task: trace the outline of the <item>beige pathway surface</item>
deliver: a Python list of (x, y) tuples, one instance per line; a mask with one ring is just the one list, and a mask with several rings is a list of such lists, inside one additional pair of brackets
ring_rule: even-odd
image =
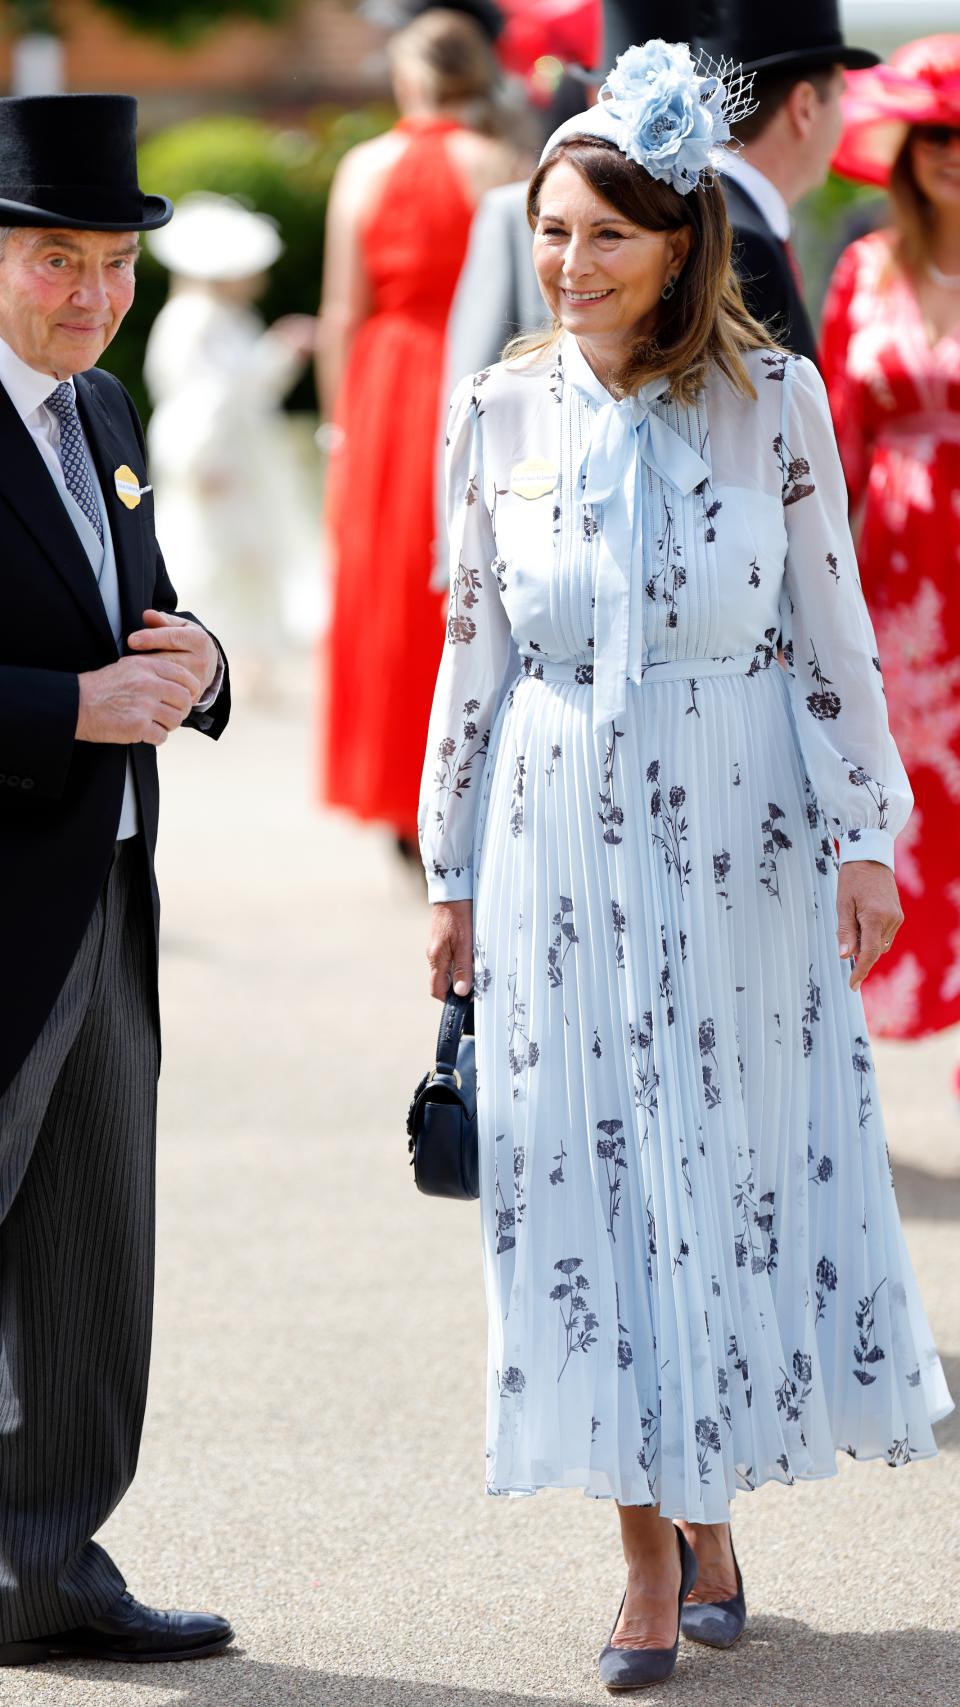
[[(226, 1610), (238, 1628), (237, 1647), (221, 1661), (134, 1669), (71, 1663), (3, 1675), (0, 1698), (13, 1707), (563, 1707), (609, 1699), (596, 1683), (595, 1661), (623, 1589), (612, 1508), (571, 1493), (495, 1502), (483, 1495), (483, 1308), (476, 1209), (417, 1198), (401, 1131), (409, 1093), (431, 1052), (437, 1012), (424, 994), (425, 902), (393, 869), (381, 840), (310, 808), (310, 707), (305, 697), (270, 713), (241, 710), (219, 748), (184, 734), (162, 753), (165, 1059), (162, 1091), (157, 1331), (150, 1401), (138, 1481), (102, 1536), (137, 1592), (158, 1603)], [(940, 1459), (899, 1471), (842, 1460), (836, 1480), (737, 1498), (734, 1524), (751, 1610), (749, 1637), (731, 1655), (684, 1647), (674, 1682), (644, 1699), (726, 1707), (959, 1707), (958, 1599), (959, 1423), (942, 1423)], [(958, 1119), (947, 1098), (955, 1038), (877, 1052), (908, 1239), (956, 1393), (960, 1387)]]

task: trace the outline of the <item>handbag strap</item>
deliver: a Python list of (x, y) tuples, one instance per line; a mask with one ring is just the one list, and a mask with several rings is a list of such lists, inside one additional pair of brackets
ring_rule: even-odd
[(458, 1052), (462, 1034), (466, 1030), (469, 1035), (473, 1033), (473, 996), (460, 997), (451, 991), (446, 998), (440, 1022), (436, 1053), (435, 1074), (451, 1077), (455, 1077)]

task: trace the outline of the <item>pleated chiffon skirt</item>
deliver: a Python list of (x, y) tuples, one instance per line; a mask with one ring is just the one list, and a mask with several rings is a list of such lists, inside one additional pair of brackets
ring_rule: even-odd
[(837, 953), (835, 845), (803, 769), (783, 671), (705, 665), (697, 677), (652, 669), (615, 725), (593, 732), (591, 687), (566, 666), (530, 666), (510, 691), (492, 735), (477, 830), (475, 931), (482, 1224), (489, 1317), (488, 1490), (497, 1495), (569, 1486), (699, 1522), (724, 1521), (736, 1490), (833, 1474), (837, 1449), (898, 1465), (936, 1452), (930, 1424), (951, 1406), (902, 1237), (862, 1004)]

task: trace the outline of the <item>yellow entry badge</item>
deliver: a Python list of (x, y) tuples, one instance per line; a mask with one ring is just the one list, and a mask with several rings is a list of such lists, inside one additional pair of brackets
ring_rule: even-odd
[(130, 467), (125, 464), (119, 466), (114, 473), (115, 488), (120, 501), (129, 509), (134, 509), (140, 504), (142, 491), (138, 478)]
[(533, 458), (518, 463), (512, 468), (510, 478), (510, 490), (522, 499), (533, 500), (546, 495), (555, 489), (560, 471), (556, 466), (541, 458)]

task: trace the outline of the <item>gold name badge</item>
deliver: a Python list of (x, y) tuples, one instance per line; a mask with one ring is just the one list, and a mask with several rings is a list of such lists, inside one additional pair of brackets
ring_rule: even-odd
[(532, 458), (519, 463), (512, 468), (510, 478), (510, 490), (519, 497), (529, 500), (537, 499), (553, 491), (558, 481), (559, 471), (556, 466), (541, 458)]
[(115, 488), (120, 501), (129, 509), (134, 509), (140, 504), (142, 490), (138, 479), (131, 468), (124, 464), (116, 469), (114, 475)]

